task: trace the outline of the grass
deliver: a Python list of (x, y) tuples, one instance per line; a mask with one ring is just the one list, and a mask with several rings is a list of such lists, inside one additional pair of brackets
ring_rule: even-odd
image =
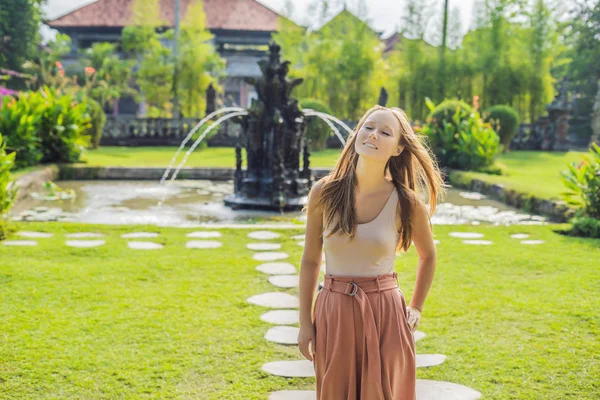
[(566, 190), (560, 176), (560, 171), (567, 169), (567, 165), (573, 162), (579, 163), (587, 152), (565, 152), (513, 151), (500, 156), (498, 162), (505, 167), (506, 175), (492, 175), (474, 172), (458, 172), (463, 176), (493, 183), (502, 184), (506, 187), (517, 191), (533, 195), (537, 197), (551, 199), (560, 199), (560, 193)]
[[(54, 238), (38, 239), (38, 248), (0, 247), (0, 325), (0, 398), (75, 399), (151, 398), (264, 399), (273, 390), (314, 388), (314, 379), (272, 377), (260, 370), (264, 362), (302, 357), (296, 347), (269, 343), (263, 337), (270, 325), (259, 319), (266, 309), (246, 303), (247, 296), (275, 290), (255, 268), (258, 263), (246, 247), (248, 230), (222, 230), (224, 247), (210, 250), (185, 250), (187, 229), (91, 225), (56, 223), (18, 223), (17, 229), (54, 232)], [(438, 269), (425, 306), (420, 329), (428, 335), (417, 344), (417, 353), (440, 353), (449, 356), (443, 365), (418, 370), (418, 378), (450, 381), (475, 388), (483, 393), (483, 399), (596, 399), (600, 397), (600, 316), (600, 280), (596, 261), (600, 258), (600, 241), (560, 236), (547, 226), (475, 227), (495, 244), (488, 246), (470, 246), (448, 236), (449, 231), (472, 231), (473, 227), (435, 226), (438, 240)], [(130, 250), (119, 234), (135, 230), (156, 231), (161, 235), (153, 240), (165, 244), (164, 250), (147, 252)], [(65, 232), (94, 231), (107, 234), (107, 245), (91, 249), (76, 249), (63, 246)], [(415, 279), (416, 255), (414, 248), (397, 259), (396, 266), (403, 291), (409, 300)], [(282, 230), (282, 250), (290, 253), (290, 261), (298, 266), (303, 250), (290, 238), (303, 230)], [(508, 235), (519, 232), (531, 233), (531, 238), (546, 240), (544, 245), (524, 246)]]
[[(102, 147), (96, 150), (87, 150), (82, 161), (92, 166), (117, 167), (168, 167), (177, 147)], [(220, 167), (235, 168), (235, 149), (227, 147), (212, 147), (194, 151), (185, 164), (188, 167)], [(340, 153), (338, 149), (328, 149), (321, 152), (316, 152), (311, 155), (311, 167), (332, 167)], [(245, 166), (245, 152), (242, 150), (243, 164)], [(178, 164), (183, 158), (183, 153), (176, 160)]]

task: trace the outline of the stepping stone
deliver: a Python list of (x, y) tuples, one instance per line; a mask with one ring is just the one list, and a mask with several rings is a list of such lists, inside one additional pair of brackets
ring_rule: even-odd
[(261, 320), (276, 325), (290, 325), (299, 323), (299, 310), (274, 310), (265, 313), (260, 316)]
[(83, 238), (98, 238), (106, 236), (104, 234), (96, 233), (82, 232), (78, 232), (80, 233), (73, 233), (64, 235), (68, 238), (80, 239)]
[(255, 253), (253, 257), (255, 260), (262, 261), (273, 261), (287, 258), (290, 256), (286, 253), (282, 252), (268, 252), (264, 253)]
[(217, 231), (200, 231), (196, 232), (189, 233), (185, 236), (192, 238), (211, 238), (222, 237), (221, 233)]
[(303, 234), (299, 235), (292, 236), (293, 241), (294, 240), (303, 240), (305, 239), (305, 235)]
[(522, 239), (521, 244), (530, 245), (534, 245), (546, 243), (545, 242), (544, 240), (523, 240)]
[(513, 234), (509, 237), (516, 239), (526, 239), (531, 235), (527, 234)]
[(464, 244), (477, 245), (489, 245), (493, 244), (493, 242), (488, 240), (464, 240), (462, 241)]
[(0, 242), (5, 246), (34, 246), (38, 245), (36, 241), (28, 240), (7, 240)]
[(475, 390), (465, 386), (453, 383), (447, 382), (421, 379), (417, 379), (416, 390), (416, 397), (420, 400), (476, 400), (481, 398), (481, 393)]
[(311, 361), (304, 359), (306, 360), (290, 361), (278, 361), (266, 363), (262, 366), (262, 370), (273, 375), (287, 377), (315, 377), (315, 372), (313, 363)]
[(283, 288), (294, 288), (299, 286), (299, 275), (275, 275), (268, 277), (268, 281), (275, 286)]
[(289, 275), (297, 273), (296, 267), (290, 263), (280, 262), (275, 262), (269, 263), (262, 264), (256, 267), (256, 270), (267, 274), (274, 275)]
[(439, 365), (445, 361), (446, 357), (445, 355), (437, 354), (416, 354), (416, 366), (420, 368), (421, 367), (429, 367)]
[(305, 247), (305, 242), (304, 240), (297, 243), (297, 244), (302, 247)]
[(269, 341), (281, 344), (290, 345), (297, 345), (298, 343), (297, 339), (299, 332), (299, 328), (292, 326), (276, 326), (269, 329), (265, 335), (264, 338)]
[(248, 249), (253, 250), (277, 250), (281, 248), (281, 244), (271, 243), (249, 243), (247, 246)]
[(476, 239), (484, 237), (484, 235), (480, 233), (472, 232), (452, 232), (448, 234), (452, 237), (466, 239)]
[(436, 245), (440, 243), (440, 241), (438, 240), (434, 240), (434, 244), (436, 244)]
[(315, 400), (317, 399), (316, 395), (316, 391), (304, 390), (286, 390), (280, 391), (272, 392), (269, 396), (268, 400)]
[(24, 231), (20, 231), (22, 232), (17, 232), (17, 235), (22, 237), (31, 238), (49, 238), (53, 236), (53, 234), (51, 233), (40, 232)]
[(427, 335), (423, 332), (418, 330), (414, 332), (413, 335), (415, 342), (416, 342), (424, 338)]
[(269, 292), (249, 297), (247, 301), (252, 304), (266, 307), (275, 308), (299, 308), (299, 301), (298, 297), (286, 293), (276, 292)]
[(280, 237), (281, 235), (277, 233), (268, 231), (254, 231), (256, 232), (252, 232), (247, 235), (249, 238), (263, 240), (275, 239)]
[(186, 244), (186, 248), (195, 249), (206, 249), (217, 248), (222, 246), (222, 243), (217, 241), (203, 241), (197, 240), (199, 241), (188, 241)]
[(152, 242), (134, 241), (129, 241), (128, 243), (128, 247), (132, 249), (147, 250), (152, 250), (161, 249), (164, 247), (161, 244)]
[(480, 193), (476, 192), (459, 192), (459, 195), (463, 198), (471, 200), (481, 200), (486, 198), (486, 196)]
[(132, 238), (153, 238), (158, 237), (158, 233), (142, 232), (132, 232), (134, 233), (122, 234), (121, 237), (123, 238), (127, 238), (125, 239)]
[(70, 247), (83, 248), (85, 248), (98, 247), (103, 245), (107, 242), (104, 240), (66, 240), (66, 245)]

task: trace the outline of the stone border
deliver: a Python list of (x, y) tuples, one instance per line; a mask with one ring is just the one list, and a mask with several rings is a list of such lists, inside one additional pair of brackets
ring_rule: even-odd
[(56, 165), (51, 164), (24, 174), (17, 178), (16, 179), (16, 183), (18, 190), (15, 201), (17, 203), (24, 198), (29, 196), (30, 193), (40, 191), (47, 180), (55, 181), (60, 174), (60, 168)]
[(528, 194), (506, 188), (501, 184), (494, 184), (466, 176), (464, 171), (450, 170), (447, 179), (453, 187), (465, 189), (481, 193), (486, 195), (495, 200), (530, 213), (546, 215), (554, 222), (567, 222), (574, 214), (575, 210), (567, 206), (565, 202), (541, 198)]

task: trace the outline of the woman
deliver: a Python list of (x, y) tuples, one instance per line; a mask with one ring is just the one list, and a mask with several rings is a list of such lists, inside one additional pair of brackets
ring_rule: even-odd
[[(427, 185), (431, 215), (435, 210), (437, 198), (442, 189), (442, 179), (433, 158), (413, 131), (406, 115), (401, 109), (376, 106), (366, 112), (349, 138), (332, 172), (313, 185), (308, 198), (306, 235), (300, 275), (300, 329), (298, 337), (299, 350), (315, 366), (317, 399), (322, 400), (415, 400), (416, 373), (414, 332), (418, 325), (424, 302), (432, 282), (436, 263), (436, 253), (427, 209), (417, 194), (418, 185)], [(408, 250), (411, 242), (415, 244), (419, 259), (417, 277), (409, 308), (398, 285), (394, 265), (396, 252)], [(314, 319), (312, 315), (313, 300), (321, 264), (323, 246), (325, 251), (327, 272), (323, 288), (318, 294), (314, 304)]]

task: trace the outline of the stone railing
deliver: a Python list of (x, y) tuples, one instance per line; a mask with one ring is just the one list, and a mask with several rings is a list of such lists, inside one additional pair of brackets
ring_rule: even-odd
[[(174, 119), (160, 118), (137, 118), (133, 116), (108, 116), (100, 143), (107, 146), (174, 146), (179, 145), (189, 132), (200, 120), (195, 118)], [(217, 132), (213, 136), (212, 132), (208, 144), (212, 146), (235, 146), (239, 136), (240, 129), (239, 125), (225, 120), (216, 128)], [(194, 142), (190, 141), (189, 146)]]

